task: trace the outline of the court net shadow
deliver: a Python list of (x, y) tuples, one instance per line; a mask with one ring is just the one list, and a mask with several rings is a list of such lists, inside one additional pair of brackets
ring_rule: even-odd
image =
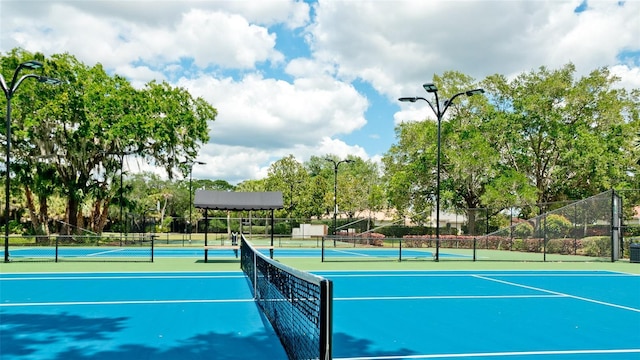
[(405, 348), (395, 349), (386, 349), (382, 350), (373, 348), (374, 342), (368, 339), (356, 338), (344, 333), (335, 333), (333, 336), (333, 358), (350, 358), (354, 357), (363, 358), (378, 358), (388, 356), (392, 356), (396, 357), (401, 356), (406, 356), (417, 355), (417, 352)]
[[(178, 341), (177, 345), (160, 347), (137, 343), (113, 343), (112, 335), (124, 329), (128, 318), (124, 317), (112, 317), (91, 318), (67, 314), (38, 314), (20, 313), (14, 314), (0, 313), (0, 352), (3, 360), (24, 359), (71, 360), (105, 360), (109, 359), (128, 360), (152, 359), (156, 360), (197, 359), (239, 360), (244, 359), (260, 359), (287, 360), (278, 340), (264, 334), (252, 334), (248, 336), (241, 336), (234, 333), (218, 333), (212, 332), (200, 334)], [(150, 329), (139, 329), (144, 332)]]

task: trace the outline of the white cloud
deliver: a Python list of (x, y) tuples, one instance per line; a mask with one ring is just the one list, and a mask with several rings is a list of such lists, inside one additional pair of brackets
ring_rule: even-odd
[[(236, 177), (240, 168), (247, 178), (256, 178), (261, 174), (265, 174), (270, 163), (290, 154), (303, 161), (314, 155), (334, 154), (343, 155), (352, 154), (367, 158), (367, 154), (362, 147), (349, 145), (333, 138), (338, 135), (351, 132), (365, 124), (363, 115), (368, 103), (352, 86), (327, 77), (312, 79), (299, 79), (292, 83), (263, 78), (258, 75), (250, 75), (237, 82), (227, 78), (221, 80), (206, 76), (195, 79), (181, 79), (177, 85), (187, 88), (195, 96), (201, 96), (219, 110), (217, 120), (210, 125), (211, 142), (201, 150), (202, 157), (211, 157), (216, 169), (225, 168)], [(256, 168), (255, 163), (265, 164)]]
[(280, 23), (285, 23), (289, 29), (294, 29), (303, 26), (309, 22), (309, 5), (302, 1), (280, 0), (270, 0), (268, 1), (221, 1), (216, 5), (227, 11), (239, 14), (247, 18), (250, 22), (254, 22), (266, 25), (270, 25)]
[[(217, 65), (230, 68), (253, 68), (256, 63), (269, 60), (276, 62), (282, 60), (282, 55), (274, 49), (276, 39), (274, 34), (270, 34), (267, 28), (251, 24), (242, 16), (220, 12), (210, 12), (194, 9), (184, 14), (182, 19), (175, 29), (171, 29), (173, 42), (164, 42), (158, 54), (175, 53), (176, 57), (194, 57), (196, 65), (202, 68), (212, 65)], [(155, 38), (154, 33), (144, 38)], [(175, 58), (171, 60), (179, 60)]]
[(425, 102), (420, 102), (421, 107), (417, 106), (413, 104), (409, 105), (403, 105), (402, 110), (395, 113), (394, 116), (394, 125), (399, 125), (400, 123), (407, 122), (424, 121), (422, 120), (428, 119), (436, 121), (436, 117), (432, 111), (428, 107)]
[(146, 66), (132, 66), (128, 64), (124, 64), (115, 68), (116, 73), (130, 79), (131, 84), (136, 88), (143, 88), (145, 84), (153, 80), (162, 81), (166, 80), (165, 74), (161, 72), (153, 70)]
[[(171, 81), (210, 102), (219, 112), (218, 120), (211, 124), (211, 142), (204, 145), (198, 157), (208, 165), (194, 168), (194, 176), (225, 179), (232, 182), (263, 177), (271, 163), (292, 153), (300, 161), (330, 153), (343, 158), (352, 155), (375, 159), (380, 156), (368, 154), (365, 144), (352, 144), (348, 137), (363, 131), (357, 139), (392, 143), (393, 133), (378, 126), (384, 122), (418, 121), (435, 118), (426, 104), (401, 104), (401, 111), (394, 113), (398, 96), (425, 95), (420, 85), (450, 69), (480, 79), (496, 73), (509, 77), (545, 66), (556, 69), (570, 62), (575, 63), (579, 77), (606, 65), (622, 79), (619, 85), (627, 89), (640, 88), (640, 59), (640, 1), (623, 2), (590, 0), (586, 12), (574, 13), (583, 0), (541, 1), (534, 0), (394, 1), (346, 1), (320, 0), (312, 5), (300, 0), (238, 1), (185, 0), (181, 1), (136, 0), (132, 1), (77, 1), (3, 0), (0, 15), (0, 51), (5, 52), (15, 47), (49, 54), (68, 52), (87, 64), (102, 63), (106, 68), (125, 76), (137, 87), (153, 79)], [(288, 45), (302, 35), (309, 47), (288, 53)], [(358, 92), (357, 81), (369, 84), (378, 94)], [(632, 59), (618, 60), (623, 52), (632, 55)], [(294, 29), (279, 38), (281, 29)]]
[[(184, 58), (193, 58), (198, 67), (217, 66), (232, 68), (254, 68), (256, 63), (268, 61), (276, 63), (282, 61), (283, 55), (275, 50), (276, 37), (265, 27), (253, 24), (240, 15), (225, 12), (196, 9), (183, 9), (177, 21), (164, 24), (149, 24), (131, 19), (106, 17), (94, 11), (85, 11), (74, 6), (54, 3), (49, 5), (46, 25), (42, 25), (42, 19), (30, 17), (3, 18), (3, 29), (8, 27), (7, 36), (12, 40), (10, 46), (19, 46), (32, 51), (41, 51), (47, 54), (69, 51), (87, 64), (103, 63), (107, 68), (114, 69), (135, 61), (147, 62), (152, 65), (159, 65), (168, 62), (177, 62)], [(7, 19), (11, 24), (4, 24)]]
[(369, 158), (365, 150), (358, 146), (350, 146), (339, 140), (324, 137), (321, 142), (317, 154), (323, 155), (326, 154), (333, 154), (337, 155), (340, 159), (345, 159), (349, 156), (353, 156), (360, 157), (366, 160)]
[(258, 75), (248, 75), (238, 82), (228, 79), (220, 80), (205, 76), (193, 80), (185, 79), (180, 80), (178, 85), (189, 89), (194, 95), (203, 97), (218, 109), (218, 119), (212, 127), (211, 137), (215, 143), (236, 144), (249, 141), (263, 148), (276, 149), (301, 144), (318, 143), (323, 136), (333, 137), (337, 135), (351, 132), (363, 126), (365, 122), (363, 115), (368, 105), (367, 101), (350, 85), (327, 77), (319, 79), (299, 79), (292, 83), (271, 79), (265, 79)]
[(410, 1), (320, 1), (317, 7), (317, 21), (307, 28), (315, 56), (319, 61), (335, 64), (341, 76), (347, 79), (361, 78), (373, 85), (375, 89), (391, 98), (395, 98), (415, 88), (415, 84), (431, 80), (433, 75), (450, 70), (459, 71), (479, 79), (497, 73), (509, 76), (543, 66), (554, 68), (573, 62), (582, 76), (596, 68), (615, 65), (618, 53), (624, 49), (640, 50), (640, 1), (626, 1), (622, 7), (613, 1), (589, 1), (589, 10), (578, 14), (573, 11), (582, 1), (430, 1)]
[(622, 88), (629, 89), (640, 89), (640, 67), (635, 67), (631, 68), (627, 65), (616, 65), (611, 68), (611, 74), (618, 76), (621, 80), (618, 85)]

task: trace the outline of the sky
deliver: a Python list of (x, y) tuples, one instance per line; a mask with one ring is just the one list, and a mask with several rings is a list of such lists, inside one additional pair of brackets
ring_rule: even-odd
[[(425, 103), (399, 103), (398, 96), (427, 96), (421, 85), (448, 71), (458, 71), (479, 81), (495, 73), (511, 78), (544, 66), (554, 70), (573, 62), (580, 77), (605, 66), (622, 79), (618, 85), (626, 89), (640, 88), (640, 0), (615, 1), (513, 0), (302, 0), (183, 0), (0, 0), (0, 53), (18, 47), (43, 54), (70, 53), (90, 67), (100, 62), (109, 73), (123, 75), (138, 89), (151, 80), (166, 81), (210, 102), (218, 111), (217, 119), (209, 124), (210, 141), (202, 146), (196, 160), (207, 164), (193, 166), (193, 179), (223, 179), (232, 184), (266, 177), (270, 164), (292, 154), (301, 163), (313, 156), (357, 156), (365, 160), (378, 161), (396, 141), (394, 126), (401, 122), (436, 118)], [(157, 170), (139, 162), (126, 160), (129, 171)]]

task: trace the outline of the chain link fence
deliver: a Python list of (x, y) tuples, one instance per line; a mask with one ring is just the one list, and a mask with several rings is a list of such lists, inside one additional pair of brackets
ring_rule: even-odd
[[(512, 219), (512, 225), (479, 237), (475, 237), (464, 246), (474, 248), (474, 259), (495, 258), (495, 251), (512, 252), (532, 255), (525, 258), (546, 261), (614, 261), (619, 259), (623, 252), (619, 235), (620, 224), (622, 217), (622, 210), (621, 198), (615, 191), (611, 190), (583, 200), (575, 202), (527, 220), (517, 219)], [(451, 242), (445, 240), (440, 246), (444, 248), (450, 248)], [(456, 246), (460, 246), (460, 242), (456, 242)]]

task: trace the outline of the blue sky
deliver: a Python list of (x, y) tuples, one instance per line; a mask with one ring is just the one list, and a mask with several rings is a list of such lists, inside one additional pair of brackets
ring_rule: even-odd
[[(126, 76), (136, 87), (152, 80), (165, 80), (209, 101), (220, 112), (216, 121), (210, 124), (211, 141), (203, 146), (197, 159), (207, 164), (193, 167), (193, 178), (223, 179), (232, 183), (265, 177), (270, 164), (292, 153), (301, 163), (314, 155), (356, 156), (377, 162), (395, 141), (394, 125), (400, 122), (434, 118), (424, 103), (398, 103), (399, 96), (426, 96), (421, 85), (448, 70), (459, 71), (479, 80), (496, 73), (510, 77), (545, 66), (555, 68), (574, 62), (579, 76), (605, 65), (622, 79), (618, 86), (629, 89), (640, 88), (640, 1), (438, 0), (333, 0), (329, 1), (257, 0), (216, 1), (200, 0), (139, 0), (127, 1), (103, 0), (1, 0), (0, 5), (0, 51), (5, 52), (17, 46), (49, 55), (68, 51), (87, 64), (101, 63), (111, 72)], [(130, 171), (157, 170), (130, 158), (126, 165)]]

